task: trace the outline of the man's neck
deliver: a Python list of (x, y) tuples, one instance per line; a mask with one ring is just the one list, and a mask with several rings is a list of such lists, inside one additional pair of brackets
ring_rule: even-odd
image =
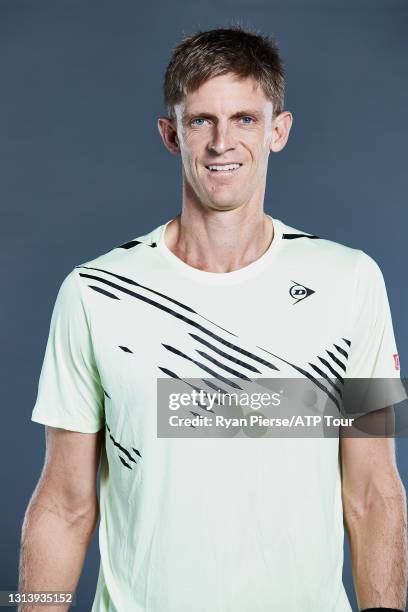
[(229, 211), (218, 211), (202, 209), (194, 209), (184, 206), (182, 212), (166, 226), (165, 238), (166, 246), (179, 258), (187, 264), (193, 267), (204, 271), (220, 273), (230, 272), (245, 267), (260, 258), (270, 246), (274, 235), (272, 220), (260, 209), (254, 211), (244, 207)]

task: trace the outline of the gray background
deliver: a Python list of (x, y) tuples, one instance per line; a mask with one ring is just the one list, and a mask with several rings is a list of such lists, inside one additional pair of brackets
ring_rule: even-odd
[[(408, 375), (408, 294), (405, 272), (408, 177), (406, 171), (408, 28), (407, 3), (400, 0), (209, 0), (205, 3), (183, 0), (140, 3), (124, 0), (38, 1), (2, 0), (0, 4), (0, 157), (1, 247), (3, 347), (2, 382), (1, 480), (5, 494), (1, 505), (1, 530), (0, 589), (16, 589), (19, 536), (25, 508), (41, 470), (44, 446), (44, 428), (30, 421), (54, 300), (64, 276), (76, 265), (152, 229), (178, 213), (180, 202), (180, 161), (163, 148), (156, 127), (156, 117), (162, 113), (162, 76), (172, 48), (184, 32), (229, 25), (232, 19), (274, 35), (280, 46), (287, 70), (286, 108), (294, 114), (294, 123), (287, 149), (271, 158), (265, 210), (293, 226), (362, 249), (377, 260), (385, 276), (404, 376)], [(98, 552), (95, 536), (79, 583), (77, 611), (90, 611), (96, 583)], [(398, 463), (405, 485), (408, 477), (407, 440), (398, 440)], [(347, 544), (343, 580), (355, 608)]]

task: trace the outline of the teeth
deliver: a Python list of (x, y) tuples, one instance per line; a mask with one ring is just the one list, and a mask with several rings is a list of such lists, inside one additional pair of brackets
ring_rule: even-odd
[(207, 167), (211, 170), (221, 171), (230, 170), (234, 170), (240, 167), (240, 164), (226, 164), (222, 165), (211, 165)]

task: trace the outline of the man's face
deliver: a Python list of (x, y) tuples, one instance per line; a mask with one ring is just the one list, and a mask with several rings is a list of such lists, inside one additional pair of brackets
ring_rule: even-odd
[(177, 120), (177, 138), (182, 159), (185, 178), (199, 200), (204, 206), (217, 210), (229, 210), (237, 208), (248, 202), (258, 189), (264, 189), (272, 135), (272, 103), (252, 78), (238, 79), (236, 75), (230, 73), (207, 80), (198, 90), (187, 94), (184, 101), (174, 107)]

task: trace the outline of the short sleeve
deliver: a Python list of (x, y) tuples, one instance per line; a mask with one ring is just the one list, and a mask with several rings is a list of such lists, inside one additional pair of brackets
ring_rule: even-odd
[(64, 279), (58, 291), (51, 318), (48, 338), (38, 384), (37, 398), (32, 413), (31, 420), (42, 424), (85, 433), (95, 433), (104, 426), (104, 394), (95, 361), (88, 317), (82, 297), (80, 285), (76, 270), (74, 268)]
[(347, 376), (355, 378), (383, 378), (400, 376), (398, 353), (394, 333), (392, 320), (386, 288), (382, 272), (377, 263), (368, 255), (360, 250), (356, 271), (354, 292), (351, 343)]
[[(370, 412), (374, 410), (398, 403), (406, 398), (406, 393), (400, 377), (400, 368), (399, 359), (386, 287), (383, 275), (377, 263), (363, 251), (359, 251), (358, 260), (356, 266), (354, 290), (352, 309), (352, 319), (348, 366), (345, 377), (349, 379), (349, 388), (361, 392), (370, 388), (370, 393), (366, 395), (363, 413)], [(365, 379), (359, 382), (355, 379)], [(375, 383), (372, 379), (378, 379)], [(368, 387), (368, 378), (370, 382)]]

